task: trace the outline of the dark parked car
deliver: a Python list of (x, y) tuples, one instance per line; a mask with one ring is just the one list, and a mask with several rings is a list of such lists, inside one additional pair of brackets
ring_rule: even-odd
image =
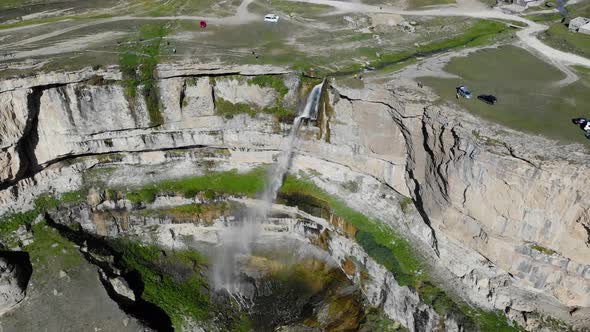
[(493, 105), (497, 102), (497, 98), (495, 96), (491, 95), (479, 95), (477, 98), (482, 101), (488, 104)]

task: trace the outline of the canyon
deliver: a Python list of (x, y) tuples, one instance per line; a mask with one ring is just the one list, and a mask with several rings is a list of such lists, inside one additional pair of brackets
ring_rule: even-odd
[[(456, 308), (471, 307), (503, 317), (528, 330), (590, 329), (590, 179), (586, 168), (590, 160), (584, 147), (575, 144), (565, 145), (489, 123), (449, 104), (440, 103), (432, 91), (402, 79), (384, 84), (365, 82), (364, 88), (354, 89), (327, 78), (316, 120), (303, 121), (287, 181), (301, 181), (366, 217), (369, 224), (353, 225), (337, 209), (313, 200), (306, 202), (284, 190), (260, 229), (259, 246), (294, 241), (337, 267), (360, 291), (367, 302), (410, 331), (471, 330), (468, 314), (442, 310), (435, 298), (428, 298), (425, 286), (440, 289)], [(142, 93), (131, 96), (117, 67), (42, 74), (0, 81), (0, 215), (5, 217), (35, 209), (35, 201), (44, 195), (59, 197), (82, 190), (83, 199), (46, 210), (42, 216), (56, 225), (101, 238), (131, 237), (165, 248), (193, 249), (218, 245), (221, 231), (231, 224), (232, 214), (214, 210), (206, 218), (157, 212), (189, 204), (233, 203), (248, 206), (255, 204), (256, 197), (215, 188), (217, 198), (181, 195), (175, 189), (153, 191), (151, 199), (134, 201), (129, 195), (108, 193), (113, 188), (121, 193), (167, 181), (214, 174), (249, 174), (274, 163), (282, 151), (294, 114), (313, 85), (321, 81), (278, 66), (212, 66), (201, 64), (158, 65), (157, 74), (157, 108), (150, 106)], [(420, 264), (409, 276), (398, 273), (393, 262), (374, 254), (406, 243)], [(396, 234), (390, 238), (380, 238), (378, 234)]]

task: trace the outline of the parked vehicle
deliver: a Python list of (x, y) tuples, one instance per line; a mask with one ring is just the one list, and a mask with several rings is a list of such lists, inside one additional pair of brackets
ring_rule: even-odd
[(488, 104), (493, 105), (497, 102), (497, 98), (495, 96), (491, 95), (479, 95), (477, 98), (482, 101)]
[(572, 119), (572, 122), (577, 125), (583, 130), (587, 133), (585, 133), (585, 138), (590, 139), (590, 119), (584, 118), (574, 118), (576, 119)]
[(464, 85), (460, 85), (460, 86), (456, 88), (456, 97), (459, 98), (459, 96), (463, 97), (467, 99), (471, 99), (472, 98), (472, 94), (470, 90), (465, 86)]
[(268, 22), (277, 23), (279, 20), (279, 16), (275, 14), (268, 14), (264, 16), (264, 21)]

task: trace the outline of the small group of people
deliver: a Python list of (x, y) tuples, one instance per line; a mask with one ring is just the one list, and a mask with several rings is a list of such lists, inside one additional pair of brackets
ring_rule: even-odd
[(585, 131), (585, 137), (588, 139), (590, 139), (590, 119), (586, 118), (574, 118), (576, 119), (572, 119), (572, 122), (577, 125), (579, 125), (581, 129)]

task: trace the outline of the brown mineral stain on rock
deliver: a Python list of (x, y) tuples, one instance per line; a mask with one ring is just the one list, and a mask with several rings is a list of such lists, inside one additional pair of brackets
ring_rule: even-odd
[(107, 215), (106, 217), (106, 213), (95, 213), (93, 214), (92, 215), (92, 219), (94, 224), (96, 228), (96, 233), (101, 236), (106, 236), (108, 235), (109, 225), (108, 227), (109, 219)]
[(349, 258), (346, 258), (342, 263), (342, 268), (347, 275), (349, 276), (353, 276), (356, 272), (356, 266), (354, 262)]
[(312, 238), (310, 239), (313, 245), (314, 245), (324, 250), (328, 251), (329, 249), (330, 235), (328, 230), (326, 229), (321, 232), (317, 238)]
[(354, 239), (358, 230), (355, 226), (346, 220), (345, 219), (333, 214), (331, 214), (330, 219), (330, 223), (342, 231), (346, 237)]

